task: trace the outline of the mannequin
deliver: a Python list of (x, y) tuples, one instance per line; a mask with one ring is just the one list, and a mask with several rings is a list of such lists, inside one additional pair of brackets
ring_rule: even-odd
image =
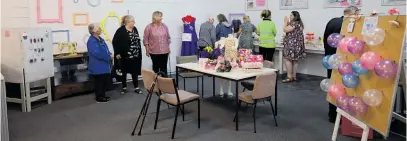
[(184, 29), (182, 36), (182, 43), (181, 56), (185, 56), (196, 55), (198, 51), (198, 47), (197, 43), (198, 41), (198, 37), (195, 28), (195, 24), (196, 18), (190, 15), (186, 15), (186, 16), (182, 18)]
[[(227, 38), (222, 37), (219, 41), (215, 43), (215, 46), (221, 47), (221, 48), (225, 47), (225, 51), (224, 55), (225, 59), (226, 59), (230, 61), (235, 61), (237, 57), (238, 39), (232, 36), (234, 35), (230, 34), (229, 34)], [(223, 96), (224, 95), (223, 86), (224, 80), (221, 79), (220, 81), (220, 85), (219, 96)], [(228, 86), (227, 93), (228, 97), (232, 97), (233, 95), (233, 94), (231, 90), (231, 81), (228, 81)]]

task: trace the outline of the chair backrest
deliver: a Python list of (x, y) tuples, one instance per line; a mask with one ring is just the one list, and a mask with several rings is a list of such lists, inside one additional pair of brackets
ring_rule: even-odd
[(257, 76), (254, 83), (254, 87), (252, 93), (252, 98), (255, 99), (260, 99), (264, 98), (269, 97), (275, 94), (276, 80), (276, 76), (277, 78), (276, 72), (268, 72)]
[(198, 60), (196, 55), (192, 55), (194, 56), (177, 56), (176, 59), (176, 63), (179, 64), (188, 63), (197, 62)]
[[(141, 72), (142, 77), (144, 85), (144, 86), (146, 89), (150, 89), (152, 85), (155, 80), (155, 76), (156, 76), (154, 72), (152, 70), (144, 69), (142, 67)], [(154, 92), (158, 92), (158, 86), (156, 85), (154, 89)]]
[(175, 80), (172, 78), (158, 77), (158, 83), (157, 81), (158, 85), (157, 83), (159, 90), (159, 92), (162, 94), (175, 94), (177, 99), (177, 102), (180, 103), (180, 101), (177, 88), (175, 84)]
[(266, 60), (264, 60), (263, 63), (263, 67), (266, 68), (274, 68), (274, 63), (270, 61)]

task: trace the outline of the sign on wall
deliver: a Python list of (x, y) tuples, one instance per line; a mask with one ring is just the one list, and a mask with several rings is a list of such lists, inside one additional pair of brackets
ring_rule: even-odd
[(308, 9), (308, 0), (280, 0), (280, 9), (282, 10), (297, 9)]
[(359, 7), (362, 6), (362, 0), (324, 0), (324, 7), (327, 8), (333, 8), (342, 7), (355, 6)]
[(262, 11), (260, 10), (268, 9), (268, 4), (267, 0), (246, 0), (245, 5), (245, 6), (246, 11)]

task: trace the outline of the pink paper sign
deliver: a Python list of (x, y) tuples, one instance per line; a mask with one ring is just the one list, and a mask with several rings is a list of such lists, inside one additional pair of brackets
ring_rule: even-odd
[(264, 7), (266, 2), (264, 1), (266, 0), (256, 0), (256, 6), (259, 7)]
[(4, 36), (6, 37), (10, 37), (10, 31), (6, 30), (5, 29)]

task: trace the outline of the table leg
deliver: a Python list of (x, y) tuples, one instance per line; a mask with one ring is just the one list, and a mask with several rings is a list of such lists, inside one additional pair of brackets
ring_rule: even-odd
[(283, 74), (284, 70), (284, 62), (283, 58), (284, 60), (283, 55), (283, 50), (279, 50), (279, 61), (280, 65), (279, 63), (280, 70), (280, 74)]
[(239, 122), (238, 123), (239, 119), (238, 113), (239, 111), (238, 112), (239, 108), (238, 109), (239, 104), (238, 91), (239, 93), (238, 88), (239, 84), (238, 86), (239, 82), (237, 81), (236, 80), (235, 88), (236, 90), (235, 91), (236, 95), (235, 93), (236, 103), (236, 123), (235, 121), (236, 127), (236, 131), (240, 130), (238, 128), (238, 124)]
[(215, 97), (215, 77), (213, 75), (213, 97)]
[[(176, 65), (176, 73), (175, 78), (176, 76), (176, 84), (178, 89), (178, 83), (179, 85), (178, 81), (180, 81), (178, 79), (179, 75), (178, 77), (179, 73), (178, 74), (179, 70), (179, 69)], [(184, 87), (184, 89), (185, 89), (185, 88)]]

